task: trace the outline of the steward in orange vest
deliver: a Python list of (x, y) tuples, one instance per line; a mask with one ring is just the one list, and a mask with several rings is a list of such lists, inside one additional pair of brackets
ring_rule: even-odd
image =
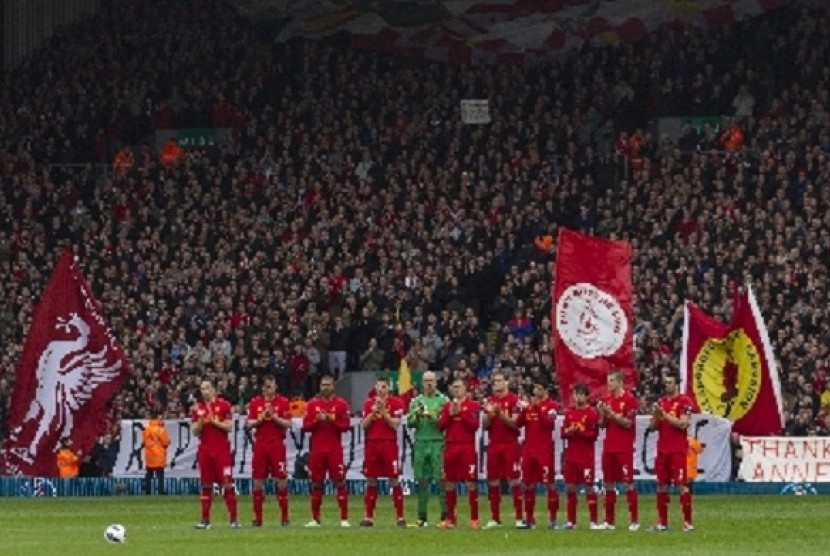
[(60, 478), (72, 478), (79, 476), (81, 451), (75, 452), (71, 449), (72, 441), (68, 436), (61, 438), (61, 449), (57, 455), (57, 465)]
[(164, 470), (167, 464), (167, 449), (170, 444), (170, 440), (169, 435), (162, 420), (158, 418), (159, 414), (154, 414), (152, 419), (148, 423), (143, 432), (143, 436), (145, 463), (145, 467), (146, 471), (144, 485), (144, 493), (148, 495), (151, 494), (152, 479), (155, 475), (158, 479), (158, 490), (159, 494), (166, 494), (164, 480)]

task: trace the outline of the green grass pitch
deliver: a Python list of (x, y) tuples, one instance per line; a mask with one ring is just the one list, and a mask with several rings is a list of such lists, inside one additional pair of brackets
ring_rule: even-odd
[[(323, 528), (310, 530), (301, 527), (309, 518), (309, 498), (297, 495), (291, 499), (291, 526), (285, 529), (276, 525), (278, 512), (273, 495), (268, 498), (265, 509), (266, 526), (258, 530), (250, 527), (251, 497), (242, 495), (239, 500), (243, 530), (229, 530), (222, 498), (214, 499), (212, 530), (200, 531), (192, 529), (200, 511), (198, 497), (0, 498), (0, 554), (72, 556), (105, 554), (134, 555), (289, 555), (293, 556), (452, 555), (635, 554), (639, 555), (708, 554), (787, 554), (792, 555), (827, 554), (826, 534), (830, 531), (830, 498), (823, 496), (703, 496), (695, 497), (695, 532), (681, 533), (677, 498), (672, 496), (669, 533), (651, 533), (644, 530), (654, 520), (654, 497), (641, 496), (642, 529), (634, 534), (623, 527), (615, 531), (590, 531), (587, 527), (584, 499), (580, 498), (580, 527), (575, 531), (517, 530), (507, 527), (488, 531), (468, 529), (466, 497), (460, 497), (460, 528), (448, 532), (431, 526), (426, 529), (397, 529), (389, 497), (379, 498), (376, 527), (369, 529), (356, 527), (362, 515), (362, 497), (350, 497), (352, 529), (341, 529), (335, 515), (335, 500), (325, 497)], [(127, 544), (108, 546), (103, 537), (104, 528), (110, 523), (121, 523), (127, 527)], [(482, 523), (489, 514), (486, 497), (481, 497)], [(509, 497), (503, 499), (502, 512), (509, 517), (512, 512)], [(415, 497), (407, 497), (408, 516), (414, 516)], [(627, 511), (621, 501), (616, 511), (627, 523)], [(432, 498), (431, 509), (438, 505)]]

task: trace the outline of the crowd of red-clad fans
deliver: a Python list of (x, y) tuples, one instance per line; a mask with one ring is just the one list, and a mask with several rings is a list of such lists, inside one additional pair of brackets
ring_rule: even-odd
[[(785, 435), (826, 434), (830, 409), (828, 268), (830, 236), (830, 14), (796, 5), (716, 32), (661, 30), (637, 44), (587, 48), (549, 65), (461, 67), (350, 50), (346, 37), (275, 44), (268, 32), (234, 15), (223, 2), (111, 2), (95, 19), (59, 33), (34, 56), (3, 74), (0, 89), (0, 410), (1, 436), (17, 362), (35, 305), (62, 245), (73, 245), (108, 319), (132, 361), (133, 375), (114, 402), (110, 417), (143, 416), (154, 406), (170, 417), (184, 415), (205, 376), (216, 380), (223, 395), (240, 406), (258, 390), (258, 377), (275, 374), (284, 393), (309, 396), (320, 373), (396, 369), (404, 355), (413, 370), (435, 369), (444, 385), (451, 375), (465, 374), (475, 392), (484, 392), (493, 367), (509, 367), (520, 390), (537, 376), (556, 385), (550, 345), (550, 280), (560, 225), (632, 242), (634, 249), (637, 392), (645, 405), (659, 395), (661, 372), (678, 367), (684, 298), (726, 320), (732, 282), (753, 283), (778, 357), (787, 415)], [(183, 149), (170, 142), (160, 154), (151, 143), (155, 128), (230, 128), (230, 133), (213, 148)], [(648, 122), (659, 116), (726, 116), (723, 128), (686, 126), (677, 141), (648, 133)], [(461, 98), (489, 98), (493, 124), (464, 127), (458, 109)]]

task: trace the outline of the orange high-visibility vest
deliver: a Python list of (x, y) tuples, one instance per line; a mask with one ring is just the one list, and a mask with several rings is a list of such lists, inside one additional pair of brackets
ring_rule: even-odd
[(151, 420), (143, 432), (145, 463), (145, 468), (156, 469), (160, 469), (166, 467), (167, 459), (167, 448), (170, 444), (170, 438), (162, 420)]
[(64, 448), (59, 451), (57, 455), (57, 463), (60, 478), (66, 478), (77, 477), (79, 474), (79, 458), (70, 448)]

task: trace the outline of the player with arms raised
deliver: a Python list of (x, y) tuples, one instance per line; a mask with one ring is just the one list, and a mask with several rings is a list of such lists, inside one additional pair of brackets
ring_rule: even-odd
[(598, 436), (599, 420), (599, 413), (587, 403), (589, 392), (587, 385), (583, 383), (576, 383), (573, 388), (574, 405), (566, 410), (562, 427), (561, 434), (566, 441), (563, 475), (566, 485), (567, 507), (567, 521), (561, 528), (572, 529), (576, 527), (577, 497), (577, 487), (582, 484), (585, 488), (591, 529), (603, 529), (597, 521), (597, 496), (594, 485), (595, 445)]
[(312, 483), (311, 502), (312, 520), (304, 526), (312, 528), (320, 527), (323, 490), (323, 483), (327, 476), (335, 484), (337, 501), (340, 509), (341, 527), (351, 527), (348, 518), (348, 495), (346, 490), (343, 451), (341, 435), (350, 429), (350, 410), (347, 402), (334, 394), (334, 379), (332, 375), (326, 374), (321, 377), (318, 396), (308, 402), (303, 419), (303, 430), (311, 433), (311, 439), (309, 459), (309, 472)]
[(517, 420), (517, 426), (524, 429), (524, 442), (521, 467), (524, 490), (525, 519), (520, 528), (531, 529), (536, 527), (535, 511), (536, 491), (537, 484), (547, 485), (547, 502), (550, 528), (555, 529), (559, 503), (559, 498), (555, 483), (554, 448), (553, 433), (559, 408), (557, 403), (548, 396), (546, 385), (539, 383), (533, 383), (533, 395), (529, 403), (525, 404)]
[(397, 525), (405, 528), (403, 493), (399, 480), (400, 468), (399, 464), (398, 431), (404, 412), (404, 404), (399, 398), (390, 395), (389, 379), (385, 377), (378, 377), (375, 386), (375, 395), (368, 398), (364, 404), (361, 424), (366, 434), (366, 447), (363, 472), (367, 479), (367, 485), (364, 498), (365, 516), (359, 525), (364, 526), (374, 526), (374, 515), (378, 494), (378, 478), (387, 477), (390, 481)]
[(232, 459), (228, 436), (233, 427), (231, 403), (218, 396), (211, 381), (203, 380), (200, 386), (202, 401), (194, 405), (191, 410), (192, 431), (194, 435), (200, 439), (197, 457), (200, 476), (201, 490), (200, 496), (201, 508), (201, 520), (195, 527), (202, 530), (211, 529), (210, 516), (212, 497), (212, 487), (214, 483), (221, 483), (232, 529), (240, 527), (237, 517), (237, 501), (235, 489), (232, 480)]
[(466, 384), (461, 378), (453, 380), (451, 387), (452, 400), (443, 406), (438, 420), (438, 429), (444, 433), (445, 443), (443, 467), (444, 473), (444, 484), (448, 518), (440, 523), (439, 527), (447, 529), (456, 527), (457, 522), (456, 506), (457, 502), (457, 484), (466, 481), (470, 508), (471, 528), (479, 530), (477, 456), (475, 446), (476, 433), (479, 426), (480, 405), (467, 396)]
[(624, 485), (630, 517), (629, 531), (639, 530), (638, 507), (638, 496), (634, 483), (634, 461), (636, 416), (639, 404), (635, 396), (623, 388), (623, 374), (619, 371), (613, 371), (608, 374), (607, 380), (609, 395), (597, 405), (601, 416), (600, 426), (606, 428), (602, 457), (603, 482), (605, 487), (605, 521), (603, 525), (606, 529), (615, 529), (615, 516), (617, 489)]
[(251, 524), (255, 527), (262, 527), (264, 494), (263, 488), (265, 482), (269, 477), (274, 477), (278, 483), (277, 499), (280, 510), (281, 524), (286, 527), (289, 523), (287, 477), (287, 458), (285, 442), (285, 432), (291, 425), (290, 402), (287, 398), (276, 394), (276, 382), (273, 376), (267, 375), (262, 380), (262, 395), (253, 398), (248, 406), (247, 426), (254, 431), (254, 447), (252, 465), (253, 493), (252, 492), (254, 518)]
[(665, 396), (659, 399), (653, 408), (650, 429), (658, 432), (657, 446), (654, 466), (657, 484), (656, 502), (659, 521), (650, 530), (659, 532), (668, 530), (669, 483), (676, 485), (680, 492), (680, 500), (684, 522), (682, 529), (685, 533), (693, 530), (692, 517), (692, 500), (687, 481), (687, 432), (694, 403), (686, 396), (679, 393), (677, 377), (668, 373), (663, 379), (665, 390)]

